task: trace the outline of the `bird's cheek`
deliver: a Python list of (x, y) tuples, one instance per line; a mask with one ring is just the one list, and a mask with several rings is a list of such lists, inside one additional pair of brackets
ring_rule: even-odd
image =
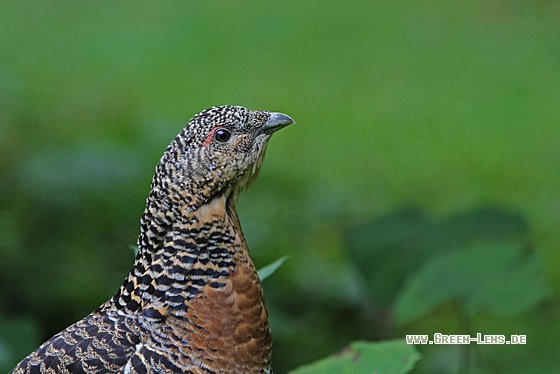
[(231, 151), (238, 157), (250, 152), (253, 146), (253, 140), (251, 136), (247, 135), (238, 135), (231, 141), (230, 146)]

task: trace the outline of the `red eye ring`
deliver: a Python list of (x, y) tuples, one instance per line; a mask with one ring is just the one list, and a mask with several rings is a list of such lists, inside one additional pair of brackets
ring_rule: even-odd
[(208, 146), (211, 143), (215, 141), (219, 143), (227, 143), (229, 140), (231, 136), (231, 132), (227, 129), (222, 127), (214, 127), (210, 132), (204, 141), (202, 145), (204, 147)]

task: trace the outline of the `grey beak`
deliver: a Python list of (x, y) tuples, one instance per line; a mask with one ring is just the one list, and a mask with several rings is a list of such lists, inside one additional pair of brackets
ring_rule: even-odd
[(292, 118), (285, 114), (281, 113), (273, 112), (270, 118), (261, 128), (260, 132), (270, 135), (278, 130), (287, 126), (291, 124), (295, 124), (295, 122)]

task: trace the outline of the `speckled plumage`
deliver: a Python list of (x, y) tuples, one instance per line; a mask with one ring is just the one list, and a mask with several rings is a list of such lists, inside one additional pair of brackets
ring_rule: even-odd
[(56, 335), (23, 360), (12, 370), (11, 374), (114, 373), (132, 374), (151, 373), (271, 373), (271, 352), (272, 340), (261, 284), (250, 257), (235, 209), (235, 203), (239, 194), (258, 174), (269, 139), (273, 132), (294, 122), (286, 115), (261, 111), (253, 111), (237, 106), (222, 106), (207, 109), (196, 115), (170, 144), (157, 166), (141, 223), (141, 232), (138, 239), (139, 251), (132, 269), (118, 292), (90, 315)]

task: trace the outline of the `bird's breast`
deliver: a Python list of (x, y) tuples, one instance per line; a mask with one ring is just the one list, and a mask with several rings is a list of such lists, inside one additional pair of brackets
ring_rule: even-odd
[(253, 266), (250, 261), (238, 263), (232, 275), (219, 281), (224, 285), (220, 287), (214, 287), (208, 284), (203, 287), (200, 294), (190, 302), (185, 316), (178, 318), (170, 317), (167, 322), (171, 326), (177, 331), (181, 331), (189, 343), (187, 355), (196, 352), (205, 352), (198, 358), (210, 361), (210, 367), (221, 370), (237, 370), (241, 372), (249, 372), (257, 367), (264, 368), (269, 366), (272, 340), (261, 286)]
[[(186, 289), (196, 289), (192, 296), (185, 300), (185, 307), (176, 313), (171, 308), (165, 321), (165, 329), (170, 329), (176, 340), (172, 345), (178, 349), (177, 356), (189, 358), (185, 362), (185, 368), (195, 362), (199, 366), (220, 372), (237, 372), (241, 373), (266, 372), (270, 367), (270, 361), (272, 341), (262, 287), (257, 273), (249, 255), (235, 212), (227, 211), (225, 199), (215, 199), (191, 215), (189, 228), (177, 232), (197, 233), (198, 237), (193, 237), (194, 243), (198, 242), (197, 259), (188, 254), (179, 256), (189, 261), (184, 271), (192, 275), (187, 279)], [(175, 240), (191, 240), (178, 238)], [(201, 279), (200, 274), (205, 274)]]

